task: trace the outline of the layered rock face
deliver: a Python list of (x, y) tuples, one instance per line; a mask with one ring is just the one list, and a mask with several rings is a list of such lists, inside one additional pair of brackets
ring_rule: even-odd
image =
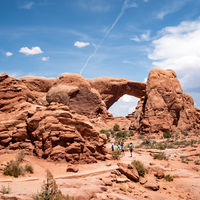
[(48, 92), (46, 96), (46, 99), (48, 103), (55, 102), (62, 103), (66, 105), (71, 109), (75, 110), (79, 114), (88, 116), (91, 118), (93, 118), (101, 114), (107, 113), (107, 110), (105, 104), (102, 100), (100, 94), (93, 88), (91, 86), (84, 77), (80, 76), (82, 75), (65, 73), (58, 76), (58, 77), (51, 88)]
[(53, 80), (44, 80), (43, 78), (39, 80), (40, 83), (46, 81), (48, 84), (44, 88), (42, 83), (39, 90), (39, 84), (34, 84), (33, 78), (24, 78), (18, 79), (11, 77), (4, 73), (0, 77), (0, 90), (1, 94), (0, 99), (0, 152), (2, 153), (21, 148), (26, 150), (27, 152), (49, 160), (65, 160), (71, 163), (92, 163), (98, 160), (104, 160), (106, 156), (106, 150), (105, 146), (107, 139), (106, 135), (99, 134), (86, 116), (81, 116), (64, 104), (52, 102), (46, 106), (38, 105), (39, 96), (36, 92), (45, 93), (49, 90)]
[[(142, 134), (161, 133), (168, 130), (175, 133), (185, 130), (190, 131), (196, 131), (200, 130), (200, 110), (195, 108), (193, 100), (187, 93), (183, 94), (182, 89), (174, 71), (170, 70), (153, 69), (149, 75), (147, 83), (136, 82), (125, 79), (109, 78), (86, 79), (78, 74), (61, 74), (57, 79), (40, 77), (23, 77), (19, 79), (11, 77), (4, 73), (0, 77), (0, 153), (21, 148), (25, 149), (30, 153), (49, 160), (65, 160), (72, 163), (89, 163), (106, 159), (106, 150), (105, 146), (107, 139), (106, 135), (101, 135), (97, 130), (112, 128), (115, 123), (118, 123), (122, 129), (132, 129)], [(124, 94), (132, 95), (141, 98), (134, 113), (125, 118), (113, 118), (112, 114), (108, 113), (107, 109)]]
[(139, 101), (135, 111), (131, 118), (132, 122), (131, 125), (131, 129), (136, 130), (143, 134), (156, 133), (165, 131), (178, 132), (185, 130), (191, 131), (195, 131), (200, 129), (200, 110), (195, 108), (193, 100), (191, 96), (187, 93), (183, 94), (181, 86), (173, 70), (169, 70), (153, 69), (149, 74), (146, 87), (146, 95)]

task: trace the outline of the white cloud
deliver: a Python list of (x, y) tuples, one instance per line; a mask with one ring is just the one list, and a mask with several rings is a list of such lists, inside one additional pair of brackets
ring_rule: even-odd
[(123, 63), (128, 64), (134, 64), (132, 62), (128, 61), (123, 61)]
[(142, 34), (141, 36), (141, 40), (145, 41), (149, 41), (150, 39), (150, 30), (147, 30), (146, 34)]
[(78, 3), (79, 7), (81, 7), (83, 9), (88, 10), (92, 12), (108, 12), (110, 10), (110, 6), (108, 5), (107, 1), (99, 0), (98, 1), (94, 0), (89, 0), (85, 1), (83, 0), (79, 0), (79, 5)]
[(135, 8), (139, 6), (135, 3), (133, 3), (129, 6), (131, 7), (135, 7)]
[(30, 49), (27, 47), (23, 47), (18, 51), (21, 53), (23, 53), (27, 55), (33, 55), (43, 53), (43, 51), (39, 48), (41, 47), (35, 46), (37, 47), (32, 47), (32, 49)]
[(30, 9), (34, 4), (34, 2), (26, 2), (24, 5), (20, 6), (20, 9)]
[(86, 42), (87, 43), (83, 42), (76, 41), (74, 44), (74, 46), (78, 46), (76, 47), (80, 48), (90, 45), (90, 43)]
[(124, 95), (117, 101), (122, 102), (130, 103), (133, 102), (131, 103), (135, 102), (133, 103), (138, 102), (138, 98), (137, 98), (133, 96), (127, 95), (126, 94)]
[(150, 40), (150, 30), (147, 30), (146, 33), (141, 34), (139, 39), (137, 36), (136, 36), (130, 39), (135, 41), (137, 41), (135, 42), (148, 41)]
[(200, 69), (200, 19), (192, 22), (190, 21), (183, 21), (180, 25), (172, 27), (167, 27), (160, 31), (161, 36), (157, 39), (152, 42), (154, 48), (152, 52), (148, 56), (149, 59), (154, 60), (153, 65), (160, 68), (165, 69), (174, 69), (181, 83), (182, 87), (186, 88), (199, 87), (200, 85), (199, 79)]
[(157, 18), (159, 19), (163, 19), (166, 15), (171, 14), (178, 11), (189, 1), (191, 0), (175, 0), (177, 1), (172, 1), (172, 3), (166, 3), (168, 4), (164, 7), (163, 7), (161, 11), (157, 13)]
[(138, 42), (142, 41), (136, 36), (133, 38), (130, 39), (133, 40), (137, 42)]
[(148, 0), (143, 0), (143, 2), (148, 2)]
[(127, 95), (123, 95), (120, 99), (111, 106), (108, 111), (113, 114), (113, 116), (117, 117), (118, 116), (126, 116), (131, 113), (134, 112), (135, 108), (136, 107), (139, 100), (140, 99), (133, 96)]
[(146, 84), (147, 80), (147, 76), (146, 78), (144, 78), (143, 82), (145, 82)]
[(42, 57), (41, 60), (44, 61), (49, 61), (49, 58), (51, 57)]
[(7, 52), (6, 55), (8, 57), (13, 55), (13, 53), (11, 52)]

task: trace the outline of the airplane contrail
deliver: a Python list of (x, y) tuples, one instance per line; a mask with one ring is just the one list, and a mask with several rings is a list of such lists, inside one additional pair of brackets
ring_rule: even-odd
[(126, 9), (127, 7), (128, 9), (128, 4), (129, 0), (125, 0), (120, 13), (113, 24), (112, 25), (103, 38), (99, 44), (96, 48), (93, 54), (91, 55), (90, 56), (87, 60), (85, 64), (82, 69), (81, 68), (80, 74), (80, 76), (87, 65), (89, 61), (96, 53), (102, 43), (110, 32), (114, 27), (119, 20), (122, 16), (124, 13)]

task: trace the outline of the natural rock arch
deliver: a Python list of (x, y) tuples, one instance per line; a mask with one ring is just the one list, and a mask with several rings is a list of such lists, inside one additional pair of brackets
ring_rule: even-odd
[(105, 103), (108, 110), (115, 102), (116, 102), (125, 94), (131, 95), (139, 98), (143, 97), (145, 94), (146, 84), (145, 82), (141, 82), (131, 81), (127, 79), (119, 78), (104, 77), (100, 77), (100, 78), (91, 79), (87, 79), (87, 80), (93, 88), (97, 90), (100, 94), (102, 99)]

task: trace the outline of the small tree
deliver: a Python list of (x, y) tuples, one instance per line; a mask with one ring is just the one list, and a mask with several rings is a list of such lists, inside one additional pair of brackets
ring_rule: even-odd
[(130, 163), (133, 165), (134, 165), (138, 172), (139, 176), (145, 177), (144, 176), (146, 172), (146, 170), (142, 162), (138, 160), (135, 160)]
[(164, 132), (163, 135), (164, 138), (171, 138), (172, 134), (168, 131), (166, 132)]
[(120, 128), (118, 124), (116, 124), (113, 126), (113, 130), (116, 131), (120, 131)]
[(35, 200), (74, 200), (74, 198), (73, 197), (69, 197), (69, 195), (65, 196), (62, 193), (58, 188), (58, 187), (55, 180), (54, 179), (52, 174), (47, 168), (46, 173), (46, 183), (44, 180), (44, 183), (41, 189), (40, 193), (39, 193), (32, 198)]

